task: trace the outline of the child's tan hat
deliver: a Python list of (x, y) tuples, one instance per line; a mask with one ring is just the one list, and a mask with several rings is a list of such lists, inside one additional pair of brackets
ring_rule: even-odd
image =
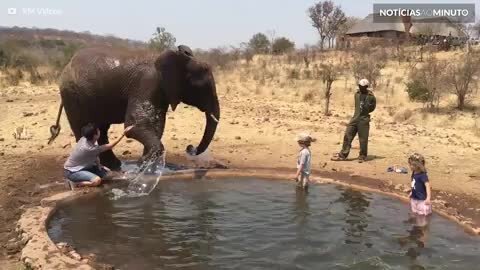
[(308, 133), (301, 133), (297, 135), (296, 140), (298, 142), (314, 142), (317, 140)]

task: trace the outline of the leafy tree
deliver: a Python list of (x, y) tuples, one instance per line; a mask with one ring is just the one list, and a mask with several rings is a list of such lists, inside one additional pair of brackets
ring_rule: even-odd
[(256, 54), (264, 54), (269, 52), (269, 49), (271, 45), (269, 40), (267, 36), (262, 33), (258, 33), (254, 35), (251, 38), (248, 43), (248, 47)]
[(166, 49), (173, 48), (175, 47), (176, 39), (171, 33), (166, 31), (167, 30), (163, 27), (157, 27), (155, 32), (149, 42), (149, 46), (150, 48), (160, 52)]
[(342, 25), (346, 22), (346, 18), (345, 14), (339, 6), (334, 5), (333, 1), (327, 0), (325, 1), (320, 1), (316, 3), (308, 9), (308, 15), (311, 21), (313, 27), (316, 28), (320, 36), (320, 48), (323, 50), (325, 39), (333, 39), (340, 29)]
[(272, 45), (272, 52), (275, 54), (283, 54), (288, 52), (294, 50), (295, 46), (295, 43), (284, 37), (280, 37), (280, 38), (275, 39)]

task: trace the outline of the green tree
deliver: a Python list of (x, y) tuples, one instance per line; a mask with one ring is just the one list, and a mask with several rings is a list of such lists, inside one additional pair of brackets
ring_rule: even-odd
[(150, 48), (160, 52), (166, 49), (173, 48), (175, 47), (176, 39), (171, 33), (166, 31), (167, 30), (163, 27), (157, 27), (155, 32), (149, 42), (149, 46)]
[(294, 50), (295, 46), (295, 43), (284, 37), (280, 37), (280, 38), (275, 39), (272, 45), (272, 50), (274, 54), (283, 54), (288, 52)]
[(269, 49), (271, 45), (269, 40), (267, 36), (262, 33), (258, 33), (254, 35), (251, 38), (248, 43), (248, 47), (256, 54), (265, 54), (269, 52)]

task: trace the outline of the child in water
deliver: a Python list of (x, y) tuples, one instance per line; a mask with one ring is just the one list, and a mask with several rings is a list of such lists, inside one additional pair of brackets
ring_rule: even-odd
[(411, 213), (416, 217), (419, 226), (425, 226), (427, 222), (426, 217), (432, 213), (431, 200), (431, 187), (425, 166), (425, 159), (421, 154), (415, 153), (409, 157), (408, 161), (410, 168), (412, 171), (412, 177), (410, 197)]
[(308, 188), (310, 174), (311, 166), (311, 152), (309, 148), (311, 144), (315, 139), (310, 136), (305, 134), (298, 135), (297, 142), (301, 148), (297, 160), (297, 171), (295, 177), (295, 179), (299, 186), (305, 189)]

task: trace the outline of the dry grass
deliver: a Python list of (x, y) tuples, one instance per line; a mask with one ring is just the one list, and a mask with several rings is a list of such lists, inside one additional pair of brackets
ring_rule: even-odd
[[(229, 85), (222, 87), (218, 87), (218, 91), (223, 91), (227, 94), (233, 92), (245, 95), (255, 94), (280, 101), (296, 103), (308, 102), (312, 106), (317, 106), (320, 110), (323, 105), (323, 95), (324, 85), (316, 76), (315, 68), (327, 61), (338, 62), (340, 58), (347, 62), (352, 60), (352, 54), (347, 52), (334, 52), (330, 51), (322, 53), (310, 58), (309, 68), (307, 68), (302, 57), (294, 56), (255, 56), (248, 64), (244, 61), (240, 61), (235, 64), (236, 68), (226, 71), (216, 70), (216, 78), (219, 85)], [(403, 61), (399, 63), (397, 58), (391, 56), (382, 70), (377, 87), (373, 89), (378, 101), (377, 109), (373, 116), (381, 116), (385, 122), (407, 122), (414, 125), (421, 125), (427, 127), (443, 127), (447, 122), (450, 127), (457, 128), (474, 133), (474, 112), (464, 112), (461, 117), (452, 118), (451, 114), (440, 113), (433, 111), (424, 111), (421, 103), (410, 102), (405, 85), (408, 79), (408, 74), (412, 67), (412, 62)], [(330, 108), (336, 113), (344, 115), (350, 115), (353, 109), (353, 94), (357, 87), (351, 71), (347, 71), (333, 86)], [(444, 110), (454, 110), (452, 104), (454, 100), (452, 95), (445, 95), (440, 103), (440, 107)], [(439, 59), (453, 59), (459, 52), (439, 52), (434, 55)], [(480, 105), (480, 101), (477, 94), (471, 101), (471, 106)]]

